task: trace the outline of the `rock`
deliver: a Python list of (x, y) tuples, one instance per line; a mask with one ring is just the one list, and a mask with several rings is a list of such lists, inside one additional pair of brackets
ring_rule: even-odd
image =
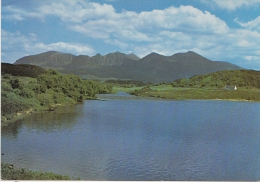
[(54, 108), (49, 108), (48, 111), (54, 111)]

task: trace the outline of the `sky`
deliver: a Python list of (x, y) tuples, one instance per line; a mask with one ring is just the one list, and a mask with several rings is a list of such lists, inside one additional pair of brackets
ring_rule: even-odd
[(1, 62), (13, 63), (18, 59), (25, 56), (37, 54), (52, 50), (77, 55), (86, 55), (93, 56), (99, 53), (102, 55), (117, 51), (128, 54), (133, 53), (141, 58), (153, 52), (168, 56), (181, 52), (193, 51), (213, 61), (224, 61), (232, 63), (247, 69), (260, 70), (260, 0), (130, 0), (35, 0), (2, 0), (1, 5)]

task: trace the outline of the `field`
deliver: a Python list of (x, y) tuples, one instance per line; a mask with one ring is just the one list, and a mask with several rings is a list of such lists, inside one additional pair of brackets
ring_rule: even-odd
[(172, 85), (168, 84), (162, 84), (158, 85), (154, 85), (142, 87), (123, 88), (117, 87), (113, 87), (113, 91), (116, 92), (120, 91), (127, 92), (137, 96), (153, 97), (167, 99), (181, 100), (196, 99), (209, 100), (207, 99), (214, 100), (228, 100), (251, 101), (260, 101), (260, 89), (252, 89), (240, 88), (237, 90), (226, 90), (222, 88), (199, 88), (177, 87), (173, 87)]

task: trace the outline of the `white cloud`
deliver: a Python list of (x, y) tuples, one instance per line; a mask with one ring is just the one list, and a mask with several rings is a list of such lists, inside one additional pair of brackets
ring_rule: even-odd
[(115, 13), (113, 6), (105, 4), (102, 5), (97, 3), (87, 2), (86, 2), (82, 0), (74, 1), (69, 0), (65, 0), (61, 2), (56, 1), (49, 3), (51, 4), (46, 4), (38, 8), (38, 10), (41, 14), (48, 15), (53, 15), (61, 18), (62, 21), (76, 23), (82, 23), (86, 20), (101, 19), (99, 18), (110, 17)]
[(114, 46), (117, 46), (121, 48), (122, 49), (126, 49), (128, 46), (128, 44), (120, 41), (116, 39), (109, 39), (105, 40), (105, 42)]
[(185, 32), (210, 33), (223, 33), (227, 32), (228, 28), (225, 22), (213, 15), (208, 12), (203, 12), (200, 10), (191, 6), (185, 6), (175, 7), (173, 6), (163, 10), (155, 10), (148, 12), (141, 12), (137, 17), (140, 23), (136, 26), (139, 27), (141, 24), (143, 28), (150, 27), (156, 27), (175, 31), (177, 30)]
[(260, 65), (260, 56), (256, 56), (248, 55), (243, 57), (245, 61), (242, 61), (241, 64), (243, 64), (243, 63), (252, 69), (256, 69), (256, 70), (258, 69), (259, 71)]
[(50, 50), (54, 50), (63, 52), (67, 52), (72, 53), (77, 55), (81, 55), (92, 54), (94, 53), (94, 49), (87, 45), (76, 43), (70, 43), (60, 42), (48, 44), (46, 44), (38, 42), (34, 44), (34, 49), (36, 49), (38, 53), (39, 52), (38, 50), (46, 51)]
[[(249, 61), (257, 61), (258, 60), (259, 61), (260, 60), (260, 56), (255, 56), (247, 55), (249, 56), (245, 56), (245, 59)], [(259, 63), (260, 65), (260, 62)]]
[(6, 7), (2, 7), (2, 19), (4, 20), (17, 21), (21, 21), (30, 18), (35, 18), (42, 19), (45, 17), (39, 12), (30, 12), (26, 10), (21, 9), (11, 6), (4, 6)]
[[(84, 34), (87, 36), (97, 38), (106, 38), (113, 36), (128, 40), (139, 41), (151, 41), (146, 32), (150, 31), (153, 35), (159, 27), (161, 29), (177, 31), (177, 30), (201, 33), (227, 33), (228, 27), (225, 22), (208, 12), (203, 12), (198, 9), (191, 6), (170, 7), (163, 10), (156, 10), (138, 13), (129, 11), (123, 11), (120, 13), (116, 13), (112, 5), (105, 4), (101, 4), (90, 2), (86, 2), (81, 0), (73, 1), (64, 0), (60, 2), (55, 1), (35, 8), (35, 11), (28, 12), (24, 10), (21, 10), (11, 6), (3, 7), (4, 11), (11, 16), (17, 16), (16, 20), (24, 20), (29, 17), (40, 18), (50, 16), (57, 16), (73, 30)], [(6, 19), (9, 19), (5, 16)]]
[(216, 5), (221, 8), (224, 9), (232, 11), (237, 10), (235, 9), (239, 8), (243, 6), (247, 6), (248, 7), (253, 6), (257, 4), (260, 4), (260, 0), (210, 0), (212, 1), (206, 0), (201, 0), (201, 2), (208, 4), (212, 6), (215, 6)]
[[(212, 60), (226, 60), (235, 63), (238, 59), (246, 61), (250, 58), (251, 62), (256, 61), (260, 54), (260, 47), (259, 43), (260, 37), (259, 29), (260, 25), (260, 19), (259, 17), (249, 22), (242, 23), (238, 19), (234, 20), (241, 26), (241, 29), (234, 29), (229, 27), (223, 20), (207, 11), (202, 11), (192, 6), (182, 6), (178, 7), (172, 6), (161, 10), (143, 11), (139, 13), (125, 10), (117, 13), (112, 5), (95, 3), (81, 0), (73, 1), (69, 0), (57, 1), (41, 1), (41, 6), (35, 6), (30, 12), (24, 9), (11, 6), (3, 7), (3, 20), (9, 20), (24, 21), (28, 19), (34, 18), (47, 21), (49, 17), (55, 17), (61, 20), (63, 24), (75, 33), (79, 33), (83, 37), (90, 37), (109, 46), (118, 47), (119, 51), (131, 50), (136, 54), (141, 57), (153, 52), (167, 55), (171, 55), (180, 51), (181, 52), (192, 50)], [(9, 36), (3, 45), (5, 54), (11, 48), (21, 54), (31, 54), (54, 49), (59, 51), (68, 52), (75, 54), (93, 54), (94, 50), (91, 46), (77, 43), (67, 43), (63, 40), (54, 43), (46, 44), (37, 41), (37, 36), (32, 34), (24, 35), (7, 32), (15, 37)], [(259, 2), (260, 0), (224, 0), (213, 0), (208, 2), (225, 9), (234, 10), (242, 6), (251, 6)]]
[(22, 57), (29, 55), (36, 54), (47, 51), (52, 50), (63, 52), (66, 52), (78, 55), (91, 55), (95, 52), (93, 48), (90, 46), (85, 44), (73, 43), (59, 42), (47, 44), (38, 41), (36, 35), (32, 33), (30, 33), (26, 36), (27, 35), (23, 35), (19, 32), (14, 32), (14, 33), (3, 30), (2, 31), (2, 36), (1, 34), (2, 44), (2, 51), (1, 58), (2, 62), (9, 62), (11, 63)]
[(251, 21), (244, 23), (239, 21), (237, 17), (234, 21), (240, 25), (241, 26), (245, 28), (247, 28), (251, 30), (253, 30), (260, 31), (260, 16), (257, 17), (257, 18)]

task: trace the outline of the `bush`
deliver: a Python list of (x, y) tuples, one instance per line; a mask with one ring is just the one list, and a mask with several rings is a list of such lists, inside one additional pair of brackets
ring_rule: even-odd
[(20, 96), (27, 98), (33, 98), (35, 94), (33, 91), (27, 88), (22, 88), (21, 91)]
[(41, 106), (50, 107), (55, 104), (52, 98), (52, 94), (49, 94), (45, 93), (43, 94), (39, 94), (35, 97), (39, 100)]
[(21, 83), (19, 79), (12, 79), (11, 78), (10, 83), (13, 89), (18, 88), (20, 87)]
[(1, 103), (1, 111), (2, 115), (7, 115), (11, 114), (16, 113), (23, 110), (28, 109), (28, 106), (24, 103), (24, 99), (23, 99), (15, 94), (16, 93), (4, 93), (2, 94)]
[(2, 82), (1, 85), (1, 90), (3, 91), (12, 92), (13, 90), (12, 86), (8, 83), (4, 82)]
[(13, 76), (10, 74), (4, 74), (3, 77), (5, 79), (9, 79)]

